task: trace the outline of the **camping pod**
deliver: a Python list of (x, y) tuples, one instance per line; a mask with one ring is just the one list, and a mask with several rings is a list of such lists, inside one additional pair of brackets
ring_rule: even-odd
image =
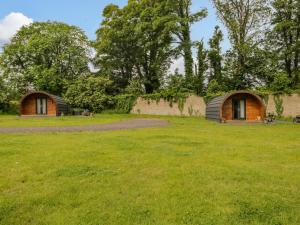
[(235, 92), (228, 93), (222, 96), (219, 96), (213, 99), (207, 104), (206, 111), (206, 118), (211, 120), (215, 120), (219, 122), (232, 121), (263, 121), (265, 117), (266, 112), (266, 108), (262, 99), (257, 95), (249, 91), (233, 91)]
[(57, 116), (66, 115), (68, 112), (69, 108), (68, 106), (62, 98), (48, 93), (46, 92), (39, 91), (35, 92), (31, 92), (21, 98), (20, 103), (20, 115), (23, 116)]

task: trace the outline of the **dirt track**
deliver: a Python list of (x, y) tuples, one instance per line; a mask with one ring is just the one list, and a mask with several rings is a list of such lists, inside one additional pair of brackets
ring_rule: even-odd
[(129, 120), (124, 121), (108, 124), (88, 125), (80, 126), (50, 127), (20, 127), (16, 128), (4, 127), (0, 128), (0, 134), (19, 133), (35, 133), (56, 132), (72, 132), (95, 131), (99, 131), (120, 130), (135, 129), (148, 128), (161, 127), (169, 125), (168, 121), (159, 119), (131, 119)]

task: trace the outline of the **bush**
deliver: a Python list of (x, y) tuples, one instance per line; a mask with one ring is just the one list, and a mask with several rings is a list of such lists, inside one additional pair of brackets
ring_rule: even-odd
[(129, 95), (134, 95), (138, 96), (144, 94), (145, 92), (145, 90), (142, 85), (140, 81), (138, 80), (131, 80), (128, 86), (126, 87), (125, 92)]
[(208, 85), (207, 92), (206, 91), (206, 96), (204, 98), (205, 101), (208, 102), (215, 97), (219, 96), (225, 93), (223, 92), (224, 88), (216, 81), (218, 80), (213, 79), (213, 81), (212, 79)]
[(11, 114), (15, 115), (19, 113), (19, 102), (17, 101), (11, 101), (7, 103), (4, 103), (0, 104), (0, 114)]
[(291, 90), (289, 88), (291, 82), (287, 74), (285, 73), (277, 73), (275, 76), (273, 81), (270, 86), (271, 90), (276, 93), (289, 93)]
[(184, 75), (180, 74), (178, 71), (178, 69), (176, 69), (175, 73), (168, 76), (166, 82), (166, 86), (164, 90), (160, 92), (165, 93), (172, 93), (173, 95), (176, 93), (184, 93), (191, 92), (192, 88), (189, 89), (185, 78)]
[(100, 112), (108, 107), (112, 104), (112, 97), (108, 95), (109, 90), (112, 86), (112, 82), (108, 78), (102, 77), (96, 77), (91, 76), (87, 77), (83, 77), (78, 79), (74, 84), (70, 85), (64, 97), (65, 101), (73, 107), (83, 109), (87, 109), (93, 112)]
[(114, 97), (113, 98), (113, 109), (114, 107), (113, 112), (118, 113), (130, 113), (130, 112), (135, 104), (136, 102), (137, 96), (133, 95), (119, 95)]
[(275, 95), (274, 98), (275, 105), (277, 117), (280, 117), (278, 118), (282, 117), (283, 111), (284, 113), (283, 101), (282, 99), (279, 95)]

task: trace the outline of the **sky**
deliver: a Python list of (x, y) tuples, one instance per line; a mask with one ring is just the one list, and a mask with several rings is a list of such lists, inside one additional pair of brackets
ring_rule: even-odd
[[(92, 41), (96, 38), (95, 31), (99, 28), (102, 18), (102, 11), (106, 5), (111, 4), (122, 6), (126, 5), (127, 0), (48, 0), (0, 0), (0, 47), (9, 42), (10, 38), (24, 25), (27, 25), (33, 22), (52, 21), (57, 21), (66, 23), (71, 25), (75, 25), (81, 28)], [(219, 25), (225, 34), (225, 37), (222, 46), (224, 51), (228, 50), (231, 47), (226, 34), (226, 29), (222, 25), (218, 19), (214, 8), (209, 0), (193, 0), (192, 11), (195, 11), (204, 8), (208, 8), (208, 17), (193, 25), (191, 31), (193, 41), (195, 41), (203, 39), (206, 44), (213, 33), (215, 25)], [(173, 65), (174, 68), (183, 69), (183, 59), (178, 59)]]

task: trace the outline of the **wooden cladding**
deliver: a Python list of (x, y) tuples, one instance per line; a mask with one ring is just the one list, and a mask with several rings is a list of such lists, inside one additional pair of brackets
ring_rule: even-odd
[(45, 98), (47, 101), (47, 111), (46, 115), (55, 116), (56, 114), (56, 106), (55, 102), (51, 98), (46, 95), (38, 93), (30, 95), (23, 100), (21, 104), (21, 114), (24, 115), (36, 115), (37, 113), (37, 99), (40, 98)]
[(21, 99), (20, 104), (20, 114), (25, 116), (36, 115), (56, 116), (67, 115), (69, 111), (69, 107), (61, 97), (57, 96), (45, 92), (39, 91), (41, 92), (32, 92), (26, 95)]
[(222, 109), (222, 118), (226, 120), (233, 120), (233, 107), (232, 102), (233, 104), (233, 99), (245, 99), (246, 103), (246, 120), (252, 120), (252, 121), (256, 120), (260, 120), (264, 118), (264, 107), (261, 103), (256, 97), (249, 94), (237, 94), (228, 98), (224, 103)]
[(212, 120), (216, 121), (221, 122), (228, 120), (245, 120), (252, 121), (263, 120), (265, 117), (265, 110), (266, 112), (265, 106), (261, 98), (255, 94), (249, 91), (244, 91), (236, 91), (228, 93), (224, 95), (213, 98), (206, 106), (206, 118)]

